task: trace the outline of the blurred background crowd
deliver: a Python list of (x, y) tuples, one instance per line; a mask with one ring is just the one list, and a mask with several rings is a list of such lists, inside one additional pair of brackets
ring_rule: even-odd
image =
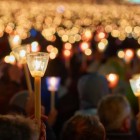
[[(9, 7), (10, 19), (8, 14), (5, 14), (3, 9), (2, 18), (0, 16), (0, 51), (0, 115), (13, 114), (18, 114), (26, 116), (31, 116), (34, 112), (33, 99), (29, 98), (28, 90), (23, 65), (18, 62), (11, 51), (18, 46), (30, 47), (32, 52), (39, 52), (37, 51), (48, 52), (50, 55), (49, 62), (44, 77), (41, 78), (41, 92), (42, 114), (48, 116), (46, 124), (46, 128), (47, 140), (53, 140), (58, 139), (67, 140), (71, 139), (76, 140), (80, 140), (91, 139), (104, 140), (106, 136), (108, 140), (123, 140), (126, 138), (132, 140), (139, 140), (140, 131), (140, 126), (139, 122), (140, 118), (139, 111), (139, 101), (132, 91), (129, 81), (132, 76), (140, 73), (140, 17), (139, 4), (134, 3), (132, 4), (128, 3), (123, 6), (124, 2), (118, 1), (116, 5), (112, 4), (110, 6), (110, 10), (107, 5), (95, 5), (94, 8), (84, 2), (83, 9), (86, 9), (84, 13), (78, 11), (80, 7), (75, 4), (71, 3), (73, 7), (71, 10), (67, 4), (61, 4), (52, 5), (52, 3), (46, 5), (48, 8), (50, 5), (50, 11), (44, 12), (46, 9), (41, 5), (39, 6), (45, 9), (43, 10), (38, 8), (36, 3), (29, 3), (28, 7), (32, 5), (36, 9), (23, 11), (25, 7), (19, 2), (11, 5), (17, 9), (13, 10)], [(51, 92), (48, 86), (47, 79), (49, 77), (55, 77), (60, 79), (59, 83), (54, 95), (55, 101), (54, 99), (55, 106), (51, 109)], [(30, 76), (32, 88), (34, 89), (34, 79)], [(123, 12), (119, 12), (117, 8), (121, 8)], [(96, 137), (92, 132), (96, 131)], [(128, 6), (132, 10), (128, 11)], [(32, 15), (28, 16), (28, 11)], [(5, 4), (10, 7), (8, 3)], [(92, 131), (86, 131), (90, 129)]]

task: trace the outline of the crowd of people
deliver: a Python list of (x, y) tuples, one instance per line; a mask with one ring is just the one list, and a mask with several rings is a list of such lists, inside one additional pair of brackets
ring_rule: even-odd
[[(99, 55), (95, 54), (93, 58), (88, 59), (83, 62), (74, 55), (71, 61), (68, 69), (63, 63), (60, 57), (56, 60), (50, 60), (45, 76), (42, 79), (41, 89), (42, 107), (41, 127), (39, 129), (35, 129), (37, 124), (34, 118), (34, 104), (33, 97), (29, 96), (26, 84), (24, 73), (22, 68), (15, 64), (14, 65), (2, 63), (0, 67), (0, 136), (0, 140), (64, 140), (104, 140), (122, 140), (126, 139), (131, 140), (138, 140), (140, 136), (140, 115), (138, 109), (138, 104), (137, 99), (132, 92), (128, 81), (132, 74), (138, 72), (138, 68), (132, 69), (131, 68), (134, 63), (130, 64), (126, 64), (117, 58), (114, 58), (106, 60)], [(58, 76), (62, 79), (58, 90), (55, 94), (55, 108), (51, 111), (50, 102), (50, 93), (46, 86), (46, 82), (45, 78), (48, 76)], [(109, 87), (109, 82), (104, 75), (111, 72), (119, 75), (119, 82), (113, 87)], [(33, 85), (33, 80), (31, 77), (32, 87)], [(96, 55), (99, 58), (95, 58)], [(55, 66), (59, 66), (56, 69)]]

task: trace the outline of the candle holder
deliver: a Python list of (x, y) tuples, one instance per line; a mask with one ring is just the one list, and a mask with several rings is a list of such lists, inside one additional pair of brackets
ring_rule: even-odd
[(32, 76), (33, 78), (34, 76), (34, 80), (35, 96), (35, 118), (40, 128), (41, 120), (41, 77), (43, 77), (46, 70), (49, 58), (49, 54), (47, 53), (41, 52), (37, 52), (35, 53), (31, 53), (27, 54), (26, 59), (27, 57), (27, 62), (30, 72)]
[(60, 84), (60, 77), (47, 77), (46, 80), (46, 82), (48, 89), (51, 93), (51, 98), (50, 111), (53, 111), (55, 108), (55, 92), (59, 90), (58, 89)]
[(129, 80), (131, 88), (135, 96), (138, 97), (139, 110), (140, 112), (140, 74), (135, 74), (137, 75), (133, 75), (131, 79)]
[(27, 86), (29, 94), (30, 98), (33, 92), (30, 78), (29, 71), (27, 67), (26, 58), (26, 54), (30, 52), (30, 47), (29, 47), (25, 45), (22, 45), (24, 46), (13, 48), (12, 54), (13, 53), (19, 63), (23, 64), (24, 71), (26, 79)]

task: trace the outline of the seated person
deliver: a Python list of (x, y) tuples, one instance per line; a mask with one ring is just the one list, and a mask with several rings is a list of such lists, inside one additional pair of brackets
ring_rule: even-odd
[(105, 140), (105, 131), (103, 126), (95, 116), (83, 115), (77, 114), (79, 115), (75, 115), (68, 120), (65, 124), (63, 128), (62, 133), (61, 140)]
[(107, 139), (110, 140), (123, 140), (127, 139), (128, 140), (132, 140), (136, 139), (132, 133), (131, 128), (132, 127), (131, 122), (131, 108), (129, 103), (125, 96), (121, 95), (117, 94), (119, 95), (109, 95), (101, 99), (101, 100), (98, 106), (98, 115), (101, 122), (104, 126), (106, 131)]
[(39, 132), (35, 124), (32, 120), (22, 117), (24, 116), (6, 115), (0, 115), (0, 140), (39, 140)]

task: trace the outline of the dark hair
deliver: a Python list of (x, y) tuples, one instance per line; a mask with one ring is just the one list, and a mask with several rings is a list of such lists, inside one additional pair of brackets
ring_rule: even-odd
[(104, 140), (105, 136), (105, 131), (103, 126), (96, 117), (92, 116), (82, 115), (77, 114), (79, 115), (76, 115), (69, 119), (65, 124), (63, 128), (61, 136), (61, 140)]
[(0, 140), (32, 140), (33, 136), (34, 138), (34, 140), (37, 140), (38, 136), (37, 130), (33, 121), (29, 119), (22, 117), (24, 116), (14, 115), (0, 115)]
[(98, 113), (100, 120), (104, 126), (107, 131), (114, 130), (119, 130), (122, 125), (124, 118), (126, 118), (128, 116), (132, 117), (131, 116), (131, 108), (129, 103), (126, 97), (122, 95), (118, 95), (120, 94), (116, 95), (110, 95), (106, 96), (100, 100), (100, 101), (98, 105)]

